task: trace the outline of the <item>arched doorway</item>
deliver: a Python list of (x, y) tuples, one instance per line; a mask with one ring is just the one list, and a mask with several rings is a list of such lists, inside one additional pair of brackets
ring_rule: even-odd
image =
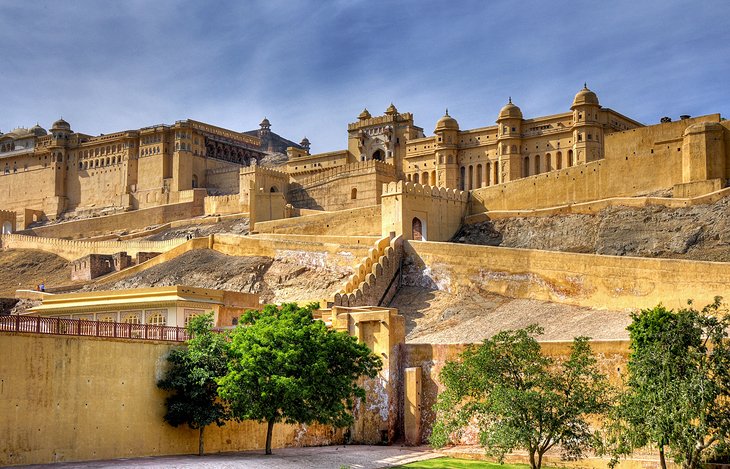
[(414, 217), (412, 221), (412, 239), (418, 241), (426, 241), (426, 227), (418, 217)]
[(2, 234), (8, 234), (12, 233), (12, 226), (11, 222), (7, 221), (5, 221), (2, 225)]
[(274, 193), (278, 192), (278, 190), (276, 186), (271, 186), (270, 191), (270, 193)]
[(385, 159), (385, 154), (383, 150), (382, 149), (378, 149), (373, 153), (372, 158), (374, 160), (384, 161)]

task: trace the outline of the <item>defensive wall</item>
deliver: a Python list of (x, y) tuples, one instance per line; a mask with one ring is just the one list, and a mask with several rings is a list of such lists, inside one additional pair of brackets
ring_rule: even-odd
[(73, 260), (91, 254), (113, 254), (124, 251), (131, 256), (135, 256), (141, 252), (163, 252), (168, 251), (185, 242), (183, 239), (174, 239), (163, 241), (144, 241), (140, 240), (120, 241), (93, 241), (71, 240), (14, 234), (2, 234), (0, 238), (0, 245), (2, 250), (17, 249), (24, 249), (39, 250), (55, 254), (69, 260)]
[(238, 194), (240, 191), (240, 166), (236, 165), (237, 166), (226, 166), (218, 168), (207, 169), (205, 173), (206, 175), (207, 189), (211, 190), (218, 194)]
[(398, 283), (394, 281), (396, 275), (400, 272), (403, 248), (402, 247), (402, 237), (388, 236), (376, 241), (366, 257), (361, 260), (341, 290), (333, 297), (333, 304), (337, 306), (347, 306), (352, 307), (370, 305), (388, 305), (397, 292)]
[(691, 197), (723, 189), (729, 176), (728, 151), (730, 147), (730, 123), (720, 120), (720, 114), (705, 116), (614, 133), (605, 136), (605, 158), (597, 161), (527, 177), (472, 191), (469, 215), (494, 210), (516, 210), (537, 209), (617, 197), (630, 197), (672, 190), (678, 197)]
[(382, 195), (382, 232), (384, 236), (394, 232), (405, 239), (419, 239), (433, 241), (447, 241), (458, 231), (462, 224), (466, 212), (469, 195), (464, 191), (435, 187), (404, 181), (398, 181), (384, 185)]
[(699, 196), (690, 198), (650, 197), (619, 197), (574, 204), (566, 204), (550, 208), (523, 210), (491, 210), (487, 212), (470, 215), (464, 218), (464, 223), (471, 224), (491, 220), (515, 217), (542, 217), (571, 214), (595, 214), (606, 208), (619, 206), (636, 208), (652, 206), (663, 206), (669, 208), (679, 208), (716, 203), (730, 194), (730, 187)]
[[(405, 408), (412, 406), (418, 409), (411, 421), (405, 422), (417, 426), (420, 430), (416, 435), (412, 435), (410, 441), (416, 444), (428, 441), (436, 415), (433, 408), (439, 392), (443, 391), (444, 387), (439, 378), (440, 373), (447, 361), (454, 361), (467, 348), (468, 344), (407, 344), (403, 344), (402, 365), (405, 370), (416, 368), (415, 372), (419, 378), (419, 393), (410, 398), (408, 396), (409, 387), (415, 385), (413, 377), (406, 381), (403, 400)], [(614, 385), (621, 385), (621, 375), (625, 370), (630, 350), (628, 341), (591, 341), (590, 345), (598, 361), (598, 366), (601, 372), (606, 374)], [(543, 354), (560, 360), (569, 357), (572, 342), (559, 342), (545, 341), (540, 343)], [(467, 444), (477, 444), (477, 431), (466, 432), (460, 443)], [(506, 461), (525, 463), (510, 454)], [(556, 458), (554, 462), (561, 467), (564, 463)], [(607, 460), (602, 460), (601, 466), (605, 467)], [(643, 467), (656, 466), (656, 460), (652, 464)], [(623, 460), (619, 467), (625, 467)]]
[[(0, 415), (0, 433), (3, 437), (0, 465), (35, 464), (66, 461), (92, 460), (174, 454), (193, 454), (197, 452), (198, 432), (183, 426), (174, 428), (163, 421), (165, 394), (155, 385), (164, 375), (167, 366), (166, 357), (174, 345), (168, 342), (122, 339), (0, 332), (0, 354), (17, 358), (0, 362)], [(332, 308), (329, 318), (334, 329), (347, 332), (369, 346), (383, 361), (383, 368), (376, 378), (363, 380), (368, 398), (355, 407), (355, 422), (351, 428), (352, 442), (362, 444), (391, 443), (397, 438), (399, 429), (400, 356), (404, 335), (404, 318), (391, 308)], [(211, 425), (205, 431), (206, 452), (261, 450), (265, 445), (266, 425), (250, 421), (228, 423), (222, 427)], [(274, 448), (289, 446), (317, 446), (343, 443), (343, 431), (320, 425), (293, 425), (275, 424), (272, 444)], [(17, 350), (27, 351), (18, 355)]]
[[(38, 464), (55, 462), (197, 453), (198, 432), (183, 426), (174, 428), (163, 421), (165, 393), (155, 386), (166, 368), (166, 356), (174, 346), (164, 342), (3, 333), (0, 342), (2, 356), (15, 358), (0, 362), (1, 385), (0, 390), (0, 432), (4, 446), (0, 454), (0, 465)], [(249, 421), (239, 423), (231, 422), (222, 427), (211, 425), (205, 431), (206, 452), (264, 449), (267, 425)], [(306, 426), (277, 424), (274, 428), (272, 447), (328, 445), (342, 443), (342, 432), (319, 425)]]
[(329, 212), (320, 212), (307, 210), (302, 216), (255, 223), (256, 232), (261, 233), (322, 235), (365, 236), (376, 236), (381, 234), (381, 205), (363, 207)]
[(661, 302), (669, 308), (685, 307), (689, 298), (699, 305), (710, 304), (717, 295), (730, 299), (730, 264), (726, 263), (667, 259), (624, 257), (445, 243), (407, 241), (404, 246), (405, 252), (404, 271), (409, 283), (452, 292), (477, 289), (513, 298), (528, 298), (605, 309), (623, 310), (652, 307)]
[(206, 216), (213, 215), (223, 215), (243, 213), (249, 211), (249, 207), (248, 200), (241, 200), (240, 195), (236, 193), (237, 194), (232, 194), (216, 196), (207, 196), (204, 200), (204, 213)]
[(334, 211), (380, 204), (383, 184), (396, 180), (396, 171), (393, 165), (375, 160), (351, 163), (325, 170), (315, 175), (293, 181), (289, 186), (288, 199), (293, 207)]
[(26, 231), (39, 236), (57, 238), (75, 238), (81, 235), (87, 237), (105, 234), (115, 231), (127, 231), (144, 229), (149, 226), (167, 223), (171, 221), (203, 215), (204, 209), (205, 189), (195, 189), (189, 191), (185, 191), (187, 200), (177, 203), (142, 209), (111, 215), (88, 218), (31, 228)]

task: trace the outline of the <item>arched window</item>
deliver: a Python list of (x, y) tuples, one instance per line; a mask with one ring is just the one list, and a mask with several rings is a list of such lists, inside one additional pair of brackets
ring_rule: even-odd
[(460, 169), (460, 190), (465, 190), (466, 182), (465, 183), (466, 177), (466, 168), (462, 166)]
[(498, 184), (500, 183), (499, 172), (500, 163), (497, 161), (493, 164), (494, 174), (493, 182), (494, 184)]
[(416, 172), (413, 176), (413, 182), (415, 183), (419, 183), (419, 174), (417, 173)]
[(534, 173), (532, 173), (536, 175), (541, 173), (540, 168), (541, 159), (540, 155), (535, 155), (534, 162)]
[(351, 191), (351, 200), (356, 200), (357, 198), (357, 188), (352, 188)]
[(430, 180), (430, 185), (432, 186), (436, 186), (436, 171), (434, 170), (431, 171)]
[(378, 149), (373, 153), (372, 158), (374, 160), (384, 161), (385, 159), (385, 155), (382, 149)]
[(414, 217), (412, 221), (412, 239), (416, 241), (425, 241), (426, 237), (425, 226), (419, 218)]
[(558, 170), (562, 169), (563, 162), (562, 159), (563, 157), (562, 152), (558, 151), (556, 154), (556, 169)]
[(2, 232), (3, 234), (7, 234), (12, 233), (12, 223), (9, 221), (5, 221), (2, 225)]
[(573, 152), (572, 150), (568, 150), (568, 166), (570, 167), (574, 166), (575, 162), (574, 161)]
[(479, 164), (476, 167), (476, 188), (481, 188), (482, 186), (482, 166), (483, 165)]
[(278, 192), (278, 190), (276, 186), (271, 186), (270, 189), (270, 193), (274, 193)]
[(198, 179), (197, 175), (193, 175), (192, 178), (192, 188), (198, 188)]
[(552, 157), (550, 153), (547, 153), (546, 156), (546, 166), (545, 168), (546, 172), (552, 171), (553, 167), (552, 166)]
[(529, 157), (524, 157), (523, 161), (522, 170), (522, 176), (524, 177), (528, 177), (529, 175)]
[(488, 186), (494, 183), (491, 180), (492, 174), (491, 163), (487, 161), (486, 165), (486, 169), (485, 184)]
[(427, 172), (423, 172), (422, 174), (422, 178), (421, 180), (423, 185), (428, 185), (429, 183), (429, 173)]
[(140, 313), (138, 312), (132, 312), (130, 313), (124, 313), (121, 323), (135, 324), (140, 324), (141, 322), (140, 317)]
[(469, 165), (468, 170), (467, 190), (472, 190), (474, 187), (474, 169), (473, 165)]
[(153, 325), (164, 326), (166, 323), (166, 315), (161, 312), (153, 312), (152, 314), (148, 313), (147, 320), (147, 324)]

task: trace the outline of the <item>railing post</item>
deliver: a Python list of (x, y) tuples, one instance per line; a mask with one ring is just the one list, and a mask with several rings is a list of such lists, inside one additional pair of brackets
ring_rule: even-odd
[(20, 316), (18, 313), (16, 316), (15, 325), (16, 323), (15, 330), (17, 332), (19, 332), (20, 328)]
[(117, 323), (116, 320), (113, 324), (113, 337), (117, 338)]
[(39, 333), (40, 333), (41, 317), (42, 316), (38, 315), (36, 321), (36, 332)]
[(144, 338), (147, 339), (148, 337), (148, 325), (146, 322), (144, 325)]

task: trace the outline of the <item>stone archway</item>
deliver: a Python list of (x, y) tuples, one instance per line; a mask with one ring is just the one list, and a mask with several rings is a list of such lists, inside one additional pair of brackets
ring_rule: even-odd
[(12, 233), (12, 223), (9, 221), (5, 221), (2, 225), (2, 234), (8, 234)]
[(414, 217), (412, 221), (412, 239), (416, 241), (426, 241), (426, 227), (423, 223), (418, 217)]
[(377, 149), (372, 155), (372, 159), (375, 160), (384, 161), (385, 159), (385, 154), (383, 150), (381, 149)]

